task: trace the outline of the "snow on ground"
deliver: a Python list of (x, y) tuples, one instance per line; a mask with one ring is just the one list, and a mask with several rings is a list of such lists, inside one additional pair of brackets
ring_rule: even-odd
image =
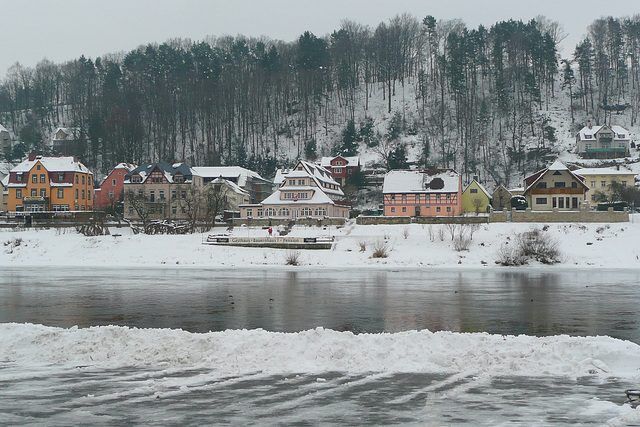
[(248, 374), (258, 372), (268, 375), (298, 373), (346, 372), (350, 374), (372, 372), (426, 372), (497, 376), (501, 375), (554, 376), (575, 379), (585, 376), (614, 377), (635, 381), (640, 379), (640, 345), (607, 337), (572, 337), (564, 335), (545, 337), (491, 335), (486, 333), (464, 333), (419, 331), (358, 335), (319, 328), (297, 333), (279, 333), (260, 330), (231, 330), (201, 334), (169, 329), (142, 329), (113, 326), (68, 329), (28, 324), (0, 323), (0, 361), (5, 364), (25, 366), (89, 366), (106, 369), (137, 366), (190, 367), (206, 367), (214, 369), (220, 376)]
[[(330, 250), (298, 250), (300, 266), (309, 266), (339, 268), (347, 266), (360, 267), (415, 267), (495, 268), (499, 250), (505, 244), (513, 244), (515, 234), (538, 228), (557, 240), (563, 261), (553, 267), (598, 268), (640, 268), (640, 215), (632, 215), (630, 223), (598, 224), (482, 224), (474, 231), (469, 250), (456, 252), (450, 234), (451, 227), (444, 225), (390, 225), (360, 226), (351, 222), (341, 229), (334, 226), (324, 228), (296, 226), (288, 236), (335, 236), (335, 246)], [(206, 267), (251, 266), (283, 266), (290, 251), (280, 249), (235, 247), (204, 245), (208, 233), (188, 235), (134, 235), (126, 228), (110, 230), (122, 236), (86, 237), (78, 234), (72, 229), (58, 230), (54, 229), (20, 231), (0, 230), (0, 266), (118, 266), (125, 267), (148, 266), (183, 266)], [(267, 231), (260, 228), (236, 227), (231, 234), (238, 237), (267, 237)], [(374, 247), (383, 245), (388, 253), (388, 258), (372, 258)], [(216, 233), (225, 231), (221, 227)]]

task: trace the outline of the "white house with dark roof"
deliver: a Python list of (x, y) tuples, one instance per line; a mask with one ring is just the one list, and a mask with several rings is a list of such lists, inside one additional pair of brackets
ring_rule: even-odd
[(350, 205), (343, 201), (344, 195), (340, 186), (333, 178), (331, 172), (319, 165), (304, 161), (300, 161), (292, 170), (278, 170), (274, 182), (278, 187), (274, 193), (258, 204), (240, 205), (241, 218), (270, 218), (294, 220), (298, 218), (322, 218), (326, 217), (339, 218), (348, 218)]
[(249, 194), (250, 199), (249, 203), (257, 203), (271, 195), (274, 189), (274, 185), (272, 181), (263, 178), (257, 172), (238, 166), (204, 166), (200, 167), (193, 167), (194, 172), (203, 178), (203, 183), (206, 184), (218, 178), (222, 178), (237, 185)]
[(630, 145), (631, 139), (629, 131), (618, 125), (598, 125), (594, 126), (590, 124), (581, 129), (576, 136), (577, 152), (580, 156), (588, 158), (612, 158), (629, 156), (630, 151)]
[(461, 175), (452, 169), (431, 169), (426, 171), (408, 170), (392, 170), (386, 174), (383, 185), (384, 216), (457, 216), (461, 214), (462, 208), (462, 188)]

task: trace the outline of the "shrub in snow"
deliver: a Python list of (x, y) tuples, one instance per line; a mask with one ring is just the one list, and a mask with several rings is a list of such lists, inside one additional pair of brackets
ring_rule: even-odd
[(513, 240), (516, 243), (513, 245), (503, 244), (498, 252), (497, 263), (506, 266), (516, 266), (525, 264), (530, 260), (534, 260), (544, 264), (553, 264), (561, 262), (561, 256), (557, 242), (548, 234), (536, 228), (529, 231), (517, 234)]
[(403, 235), (404, 239), (407, 239), (409, 234), (409, 228), (407, 227), (405, 227), (403, 231)]
[(361, 239), (357, 242), (360, 249), (360, 252), (365, 252), (366, 250), (367, 245), (367, 241), (365, 239)]
[(300, 251), (294, 250), (288, 250), (285, 255), (285, 259), (286, 265), (291, 265), (296, 266), (300, 264), (301, 259), (301, 255)]
[(455, 237), (453, 242), (454, 246), (454, 249), (459, 252), (465, 250), (463, 251), (469, 250), (469, 249), (471, 242), (471, 237), (467, 235), (463, 234), (460, 234)]
[(389, 249), (386, 241), (380, 240), (376, 241), (373, 246), (373, 251), (372, 258), (387, 258), (388, 256)]

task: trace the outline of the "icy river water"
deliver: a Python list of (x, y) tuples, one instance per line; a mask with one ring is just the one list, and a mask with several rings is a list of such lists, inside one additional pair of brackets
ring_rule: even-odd
[[(610, 270), (428, 270), (228, 269), (5, 269), (0, 277), (0, 322), (26, 322), (61, 327), (107, 325), (135, 326), (142, 328), (179, 328), (193, 332), (262, 328), (269, 331), (296, 332), (318, 327), (357, 333), (397, 332), (418, 329), (500, 334), (608, 336), (640, 343), (640, 271)], [(439, 374), (375, 374), (354, 376), (330, 371), (321, 377), (302, 374), (285, 377), (255, 375), (217, 378), (200, 369), (84, 370), (45, 367), (26, 374), (17, 367), (0, 365), (0, 425), (114, 424), (177, 425), (224, 423), (229, 424), (450, 424), (564, 424), (601, 423), (616, 415), (615, 405), (624, 404), (624, 389), (638, 387), (612, 379), (606, 382), (542, 377), (517, 377), (481, 378)], [(583, 403), (593, 398), (614, 403), (608, 410), (587, 410)], [(161, 402), (155, 399), (150, 384), (160, 381), (168, 392)], [(85, 398), (100, 395), (100, 400)]]

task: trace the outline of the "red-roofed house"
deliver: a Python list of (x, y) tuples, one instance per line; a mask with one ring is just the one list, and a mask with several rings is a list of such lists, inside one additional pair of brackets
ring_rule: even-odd
[(575, 174), (568, 169), (564, 164), (557, 160), (552, 165), (525, 178), (525, 188), (524, 195), (528, 202), (532, 210), (551, 210), (555, 208), (562, 210), (578, 210), (585, 199), (585, 194), (588, 188), (584, 182), (584, 178)]

